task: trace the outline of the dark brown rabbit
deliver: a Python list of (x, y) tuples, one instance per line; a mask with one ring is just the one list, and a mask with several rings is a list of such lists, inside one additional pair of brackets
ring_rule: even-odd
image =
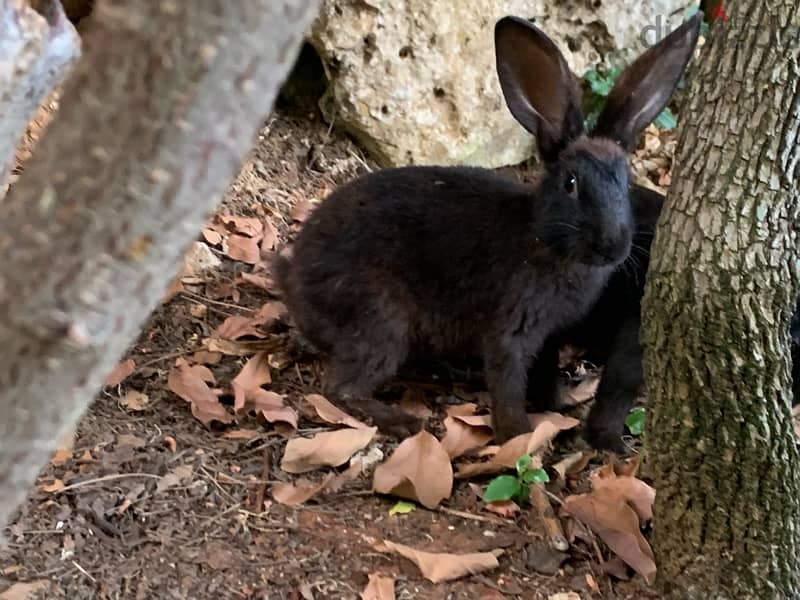
[[(529, 375), (529, 397), (536, 410), (557, 410), (560, 406), (558, 390), (559, 371), (558, 367), (559, 349), (565, 342), (585, 349), (587, 358), (596, 364), (606, 366), (584, 429), (584, 437), (594, 448), (624, 453), (629, 450), (623, 440), (625, 418), (643, 387), (642, 350), (639, 340), (641, 302), (650, 258), (650, 247), (665, 198), (662, 194), (634, 184), (631, 190), (631, 203), (636, 227), (630, 260), (615, 271), (597, 302), (585, 318), (567, 331), (560, 332), (548, 339)], [(800, 404), (800, 299), (798, 299), (790, 326), (793, 387), (793, 405)]]
[(496, 440), (503, 441), (530, 430), (526, 414), (526, 373), (548, 335), (581, 319), (593, 304), (612, 272), (629, 254), (634, 227), (628, 195), (629, 175), (626, 149), (667, 103), (690, 56), (698, 34), (699, 19), (693, 19), (642, 56), (622, 77), (611, 95), (615, 109), (602, 113), (602, 137), (586, 136), (577, 89), (566, 62), (554, 43), (530, 22), (509, 16), (497, 23), (495, 33), (498, 73), (505, 98), (514, 117), (535, 136), (546, 167), (538, 185), (532, 189), (478, 168), (414, 167), (376, 171), (339, 188), (313, 212), (295, 242), (293, 257), (277, 259), (276, 274), (292, 316), (303, 335), (331, 356), (325, 379), (326, 392), (335, 399), (369, 402), (373, 392), (409, 357), (480, 352), (484, 361)]

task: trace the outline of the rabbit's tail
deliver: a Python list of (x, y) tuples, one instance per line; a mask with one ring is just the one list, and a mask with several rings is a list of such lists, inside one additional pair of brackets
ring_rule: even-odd
[[(302, 341), (295, 345), (301, 354), (314, 354), (320, 351), (329, 352), (333, 346), (330, 336), (325, 335), (330, 331), (330, 325), (315, 307), (314, 303), (309, 301), (309, 295), (303, 286), (300, 273), (293, 263), (293, 258), (278, 251), (272, 260), (271, 268), (273, 278), (279, 289), (281, 295), (281, 299), (288, 309), (291, 316), (291, 320), (297, 328)], [(310, 347), (305, 345), (311, 343)]]

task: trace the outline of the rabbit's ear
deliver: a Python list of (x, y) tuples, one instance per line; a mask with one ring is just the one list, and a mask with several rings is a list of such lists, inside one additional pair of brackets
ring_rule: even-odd
[(511, 112), (518, 122), (536, 137), (541, 155), (546, 162), (556, 161), (559, 153), (565, 146), (583, 133), (584, 129), (579, 95), (575, 80), (564, 58), (558, 48), (542, 31), (526, 20), (514, 17), (504, 17), (498, 21), (495, 27), (495, 43), (497, 70), (504, 97)]
[(658, 115), (668, 103), (693, 53), (699, 35), (703, 14), (699, 12), (657, 44), (650, 48), (623, 71), (608, 97), (592, 135), (598, 137), (606, 137), (614, 140), (630, 151), (634, 148), (639, 135)]

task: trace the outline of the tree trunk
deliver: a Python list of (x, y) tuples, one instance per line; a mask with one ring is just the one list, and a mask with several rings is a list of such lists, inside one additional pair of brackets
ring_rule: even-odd
[(647, 453), (657, 488), (654, 527), (654, 544), (663, 590), (681, 598), (791, 598), (800, 596), (800, 468), (792, 424), (788, 326), (798, 292), (800, 250), (797, 231), (800, 214), (797, 177), (800, 166), (800, 73), (797, 33), (800, 23), (798, 3), (785, 0), (733, 0), (725, 3), (730, 20), (716, 25), (695, 71), (682, 115), (675, 176), (654, 241), (643, 311), (646, 380), (651, 409)]
[(80, 53), (80, 41), (74, 28), (67, 19), (58, 0), (39, 0), (31, 6), (26, 0), (9, 0), (0, 4), (0, 97), (2, 101), (2, 110), (0, 114), (0, 200), (5, 195), (18, 143), (28, 123), (44, 100), (61, 82)]
[(97, 2), (85, 41), (86, 54), (65, 88), (58, 115), (4, 203), (0, 231), (0, 409), (0, 523), (6, 523), (60, 437), (78, 419), (165, 289), (183, 254), (239, 166), (271, 104), (279, 84), (291, 66), (303, 34), (313, 16), (314, 0), (208, 0), (176, 1), (107, 0)]

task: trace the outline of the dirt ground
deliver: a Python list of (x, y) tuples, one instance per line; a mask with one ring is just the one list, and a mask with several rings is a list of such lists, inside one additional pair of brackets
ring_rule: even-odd
[[(492, 598), (643, 598), (651, 594), (637, 576), (627, 582), (606, 573), (611, 555), (604, 546), (578, 538), (563, 556), (547, 547), (542, 522), (528, 509), (509, 519), (488, 513), (466, 481), (456, 481), (453, 496), (434, 511), (419, 507), (409, 514), (389, 516), (397, 499), (373, 494), (369, 471), (340, 488), (292, 508), (271, 500), (271, 485), (294, 479), (278, 467), (286, 442), (279, 429), (246, 414), (230, 425), (205, 426), (193, 416), (189, 405), (167, 388), (168, 373), (178, 358), (192, 356), (227, 316), (249, 315), (272, 297), (270, 290), (240, 283), (239, 275), (253, 268), (214, 248), (223, 265), (196, 277), (184, 278), (183, 288), (158, 307), (129, 353), (136, 370), (118, 385), (106, 387), (79, 424), (71, 450), (58, 453), (42, 472), (37, 485), (8, 532), (10, 543), (0, 554), (0, 598), (44, 597), (49, 598), (358, 598), (372, 572), (395, 576), (397, 598), (461, 599)], [(256, 151), (227, 195), (220, 213), (269, 218), (282, 241), (290, 236), (309, 201), (317, 201), (337, 185), (372, 167), (355, 144), (322, 121), (315, 110), (294, 111), (279, 108), (264, 126)], [(433, 552), (473, 552), (504, 549), (498, 568), (447, 583), (431, 584), (408, 559), (374, 550), (375, 540), (386, 539)], [(286, 396), (290, 404), (319, 389), (320, 362), (296, 362), (281, 348), (270, 355), (272, 390)], [(209, 367), (223, 389), (240, 370), (247, 357), (225, 355)], [(431, 425), (436, 431), (445, 406), (460, 401), (452, 388), (432, 386), (427, 398), (436, 415)], [(569, 432), (557, 438), (547, 464), (583, 445), (578, 434)], [(388, 457), (398, 441), (380, 436), (371, 447)], [(305, 436), (325, 428), (301, 416), (297, 434)], [(19, 582), (27, 582), (37, 594), (26, 596)], [(138, 406), (131, 403), (130, 391), (142, 393)], [(229, 434), (240, 430), (249, 431), (245, 440)], [(583, 417), (585, 405), (573, 413)], [(233, 402), (228, 391), (222, 400)]]

